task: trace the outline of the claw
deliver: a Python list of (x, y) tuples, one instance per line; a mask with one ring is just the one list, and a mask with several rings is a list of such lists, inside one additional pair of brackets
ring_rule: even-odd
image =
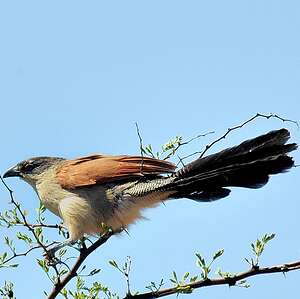
[(44, 253), (43, 256), (44, 257), (46, 261), (48, 266), (54, 266), (58, 264), (60, 262), (58, 258), (55, 257), (55, 252), (52, 252), (51, 248), (50, 250)]

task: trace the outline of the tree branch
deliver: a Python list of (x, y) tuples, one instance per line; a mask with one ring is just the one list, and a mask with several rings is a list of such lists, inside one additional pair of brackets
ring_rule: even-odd
[(253, 121), (258, 118), (263, 118), (267, 119), (274, 118), (281, 120), (283, 122), (290, 122), (296, 124), (297, 128), (299, 128), (299, 126), (298, 122), (290, 119), (286, 119), (276, 114), (271, 113), (267, 115), (259, 113), (255, 113), (257, 114), (253, 116), (252, 117), (245, 121), (241, 124), (227, 129), (227, 132), (223, 135), (211, 143), (207, 145), (202, 153), (201, 152), (200, 158), (202, 158), (209, 149), (221, 140), (226, 138), (228, 134), (232, 131), (239, 129), (243, 127), (247, 124)]
[(12, 256), (11, 256), (3, 261), (2, 264), (2, 265), (6, 265), (7, 264), (14, 259), (18, 257), (25, 256), (26, 256), (32, 251), (36, 249), (38, 249), (41, 247), (38, 245), (30, 248), (26, 251), (21, 253), (17, 253), (13, 252)]
[(55, 284), (54, 287), (51, 292), (48, 296), (47, 298), (50, 299), (54, 299), (62, 290), (68, 283), (70, 280), (77, 276), (77, 272), (79, 268), (88, 256), (94, 251), (106, 242), (114, 233), (112, 230), (110, 230), (104, 234), (94, 243), (90, 246), (89, 247), (83, 246), (83, 247), (80, 251), (80, 253), (75, 263), (71, 269), (66, 275), (66, 276)]
[(217, 143), (226, 138), (231, 132), (241, 128), (258, 118), (263, 118), (268, 119), (273, 118), (281, 120), (283, 122), (289, 122), (294, 123), (297, 127), (299, 130), (299, 125), (297, 121), (289, 119), (284, 118), (276, 114), (270, 113), (271, 114), (266, 114), (256, 113), (255, 115), (251, 117), (247, 120), (240, 124), (236, 126), (228, 128), (226, 132), (221, 136), (205, 146), (204, 150), (198, 151), (192, 153), (182, 157), (178, 157), (179, 161), (176, 165), (182, 164), (183, 167), (184, 165), (184, 160), (195, 155), (200, 154), (199, 158), (202, 158), (210, 148), (211, 148)]
[(140, 173), (143, 174), (144, 158), (144, 153), (145, 151), (143, 146), (143, 142), (140, 132), (139, 127), (137, 122), (135, 122), (136, 130), (139, 140), (139, 144), (140, 152), (142, 158), (140, 168)]
[(177, 287), (168, 288), (156, 291), (157, 292), (150, 292), (134, 295), (128, 295), (123, 299), (145, 299), (158, 298), (174, 294), (185, 293), (191, 293), (195, 289), (211, 286), (219, 285), (223, 285), (234, 286), (238, 282), (243, 280), (249, 277), (258, 275), (274, 273), (284, 273), (300, 269), (300, 260), (295, 262), (262, 268), (255, 266), (245, 272), (241, 272), (231, 276), (219, 278), (198, 280), (194, 282), (176, 286)]
[(35, 239), (37, 244), (43, 249), (46, 254), (48, 251), (46, 246), (40, 240), (33, 227), (28, 223), (25, 215), (21, 208), (19, 203), (15, 200), (13, 194), (13, 190), (8, 187), (8, 186), (3, 179), (1, 175), (0, 178), (0, 179), (3, 184), (9, 193), (11, 202), (17, 209), (21, 216), (23, 221), (23, 225), (31, 232)]

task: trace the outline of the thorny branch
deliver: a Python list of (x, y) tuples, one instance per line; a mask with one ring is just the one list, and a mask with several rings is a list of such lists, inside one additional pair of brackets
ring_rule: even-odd
[(261, 267), (255, 266), (245, 272), (241, 272), (231, 276), (219, 278), (209, 279), (209, 278), (193, 282), (171, 288), (162, 289), (155, 292), (150, 292), (134, 295), (128, 295), (123, 299), (145, 299), (158, 298), (174, 294), (185, 293), (191, 293), (194, 289), (211, 286), (222, 285), (234, 286), (238, 282), (243, 280), (249, 277), (258, 275), (276, 273), (284, 273), (300, 269), (300, 260), (295, 262), (279, 265), (268, 267)]

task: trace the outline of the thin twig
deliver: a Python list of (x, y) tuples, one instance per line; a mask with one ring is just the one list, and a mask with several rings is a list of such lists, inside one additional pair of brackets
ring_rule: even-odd
[(175, 154), (182, 146), (187, 145), (193, 141), (202, 137), (204, 137), (210, 134), (216, 133), (213, 131), (211, 131), (203, 134), (198, 134), (197, 136), (193, 137), (188, 140), (184, 142), (178, 143), (176, 147), (162, 160), (167, 160)]
[(137, 122), (135, 122), (136, 129), (137, 135), (138, 133), (139, 143), (140, 153), (142, 158), (140, 168), (140, 173), (143, 174), (144, 160), (144, 151), (143, 142), (140, 132), (139, 127)]
[(127, 295), (130, 295), (131, 294), (130, 287), (130, 279), (129, 275), (131, 270), (131, 257), (128, 256), (127, 259), (127, 266), (124, 272), (125, 278), (126, 276), (127, 290)]
[(17, 209), (21, 216), (23, 220), (24, 226), (27, 227), (34, 237), (37, 243), (47, 254), (48, 251), (46, 247), (40, 240), (35, 231), (33, 227), (31, 227), (27, 221), (26, 217), (21, 208), (19, 203), (15, 201), (13, 194), (13, 190), (8, 187), (8, 186), (3, 179), (1, 175), (0, 178), (0, 179), (3, 184), (9, 193), (11, 202)]
[[(13, 191), (5, 182), (2, 177), (1, 175), (0, 178), (0, 179), (3, 184), (9, 193), (11, 202), (16, 208), (21, 216), (21, 217), (23, 221), (23, 225), (31, 232), (35, 239), (38, 246), (35, 247), (41, 247), (47, 256), (49, 254), (49, 250), (46, 248), (50, 246), (49, 245), (45, 245), (39, 238), (35, 231), (34, 227), (30, 226), (30, 225), (27, 220), (25, 215), (21, 208), (19, 203), (15, 200), (13, 193)], [(52, 265), (52, 267), (54, 270), (57, 276), (57, 280), (60, 284), (60, 276), (58, 271), (56, 265)], [(31, 251), (30, 249), (27, 254)]]
[(232, 276), (221, 278), (208, 279), (200, 280), (182, 285), (170, 288), (159, 290), (155, 292), (150, 292), (134, 295), (128, 295), (124, 298), (129, 299), (146, 299), (157, 298), (179, 293), (190, 292), (195, 289), (209, 286), (222, 285), (234, 286), (237, 282), (245, 279), (249, 277), (258, 275), (274, 273), (284, 273), (300, 269), (300, 261), (296, 261), (291, 263), (278, 265), (274, 266), (261, 268), (257, 267), (253, 267), (247, 271), (238, 273)]
[(22, 256), (26, 256), (32, 251), (36, 249), (38, 249), (41, 247), (38, 245), (30, 248), (26, 251), (21, 253), (17, 253), (13, 252), (12, 256), (6, 259), (2, 262), (2, 265), (4, 265), (8, 263), (12, 260), (18, 257)]
[[(42, 223), (36, 224), (29, 223), (27, 222), (27, 226), (28, 226), (32, 228), (40, 228), (38, 227), (45, 228), (51, 228), (60, 230), (62, 229), (66, 229), (63, 225), (59, 224), (46, 224)], [(14, 226), (26, 226), (26, 224), (23, 222), (16, 222), (11, 224)], [(10, 223), (4, 219), (1, 220), (5, 222), (6, 223)]]
[(182, 164), (182, 166), (185, 166), (183, 162), (184, 160), (195, 155), (200, 154), (204, 151), (195, 151), (197, 152), (193, 152), (192, 154), (185, 155), (187, 156), (180, 157), (178, 156), (179, 161), (177, 162), (176, 166), (179, 166), (177, 165)]
[(199, 158), (202, 158), (209, 149), (221, 140), (226, 138), (229, 133), (233, 131), (243, 127), (247, 124), (251, 122), (257, 118), (267, 118), (265, 119), (275, 118), (280, 120), (284, 122), (290, 122), (296, 124), (297, 128), (299, 128), (299, 126), (298, 122), (293, 120), (287, 119), (281, 117), (276, 114), (271, 113), (268, 115), (257, 113), (257, 114), (253, 116), (241, 124), (227, 129), (227, 132), (223, 135), (206, 146), (204, 150), (201, 154)]
[(188, 158), (198, 154), (200, 154), (199, 158), (202, 158), (210, 148), (211, 148), (217, 143), (223, 139), (225, 139), (229, 133), (230, 134), (233, 131), (239, 129), (243, 127), (247, 124), (258, 118), (263, 118), (267, 119), (274, 118), (278, 119), (284, 122), (289, 122), (294, 123), (297, 127), (299, 130), (299, 126), (298, 122), (290, 119), (286, 119), (276, 114), (271, 113), (267, 115), (259, 113), (256, 113), (256, 114), (245, 121), (241, 124), (227, 129), (227, 131), (221, 136), (209, 144), (205, 146), (205, 149), (201, 151), (197, 151), (182, 157), (180, 157), (178, 162), (176, 166), (180, 164), (184, 165), (183, 161)]

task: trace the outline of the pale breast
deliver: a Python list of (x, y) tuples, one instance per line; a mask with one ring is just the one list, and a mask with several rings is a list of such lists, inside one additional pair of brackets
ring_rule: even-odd
[(46, 208), (56, 215), (60, 217), (61, 217), (60, 213), (59, 212), (59, 202), (68, 195), (68, 192), (64, 190), (57, 184), (53, 181), (42, 181), (42, 183), (36, 185), (36, 190), (41, 201)]

